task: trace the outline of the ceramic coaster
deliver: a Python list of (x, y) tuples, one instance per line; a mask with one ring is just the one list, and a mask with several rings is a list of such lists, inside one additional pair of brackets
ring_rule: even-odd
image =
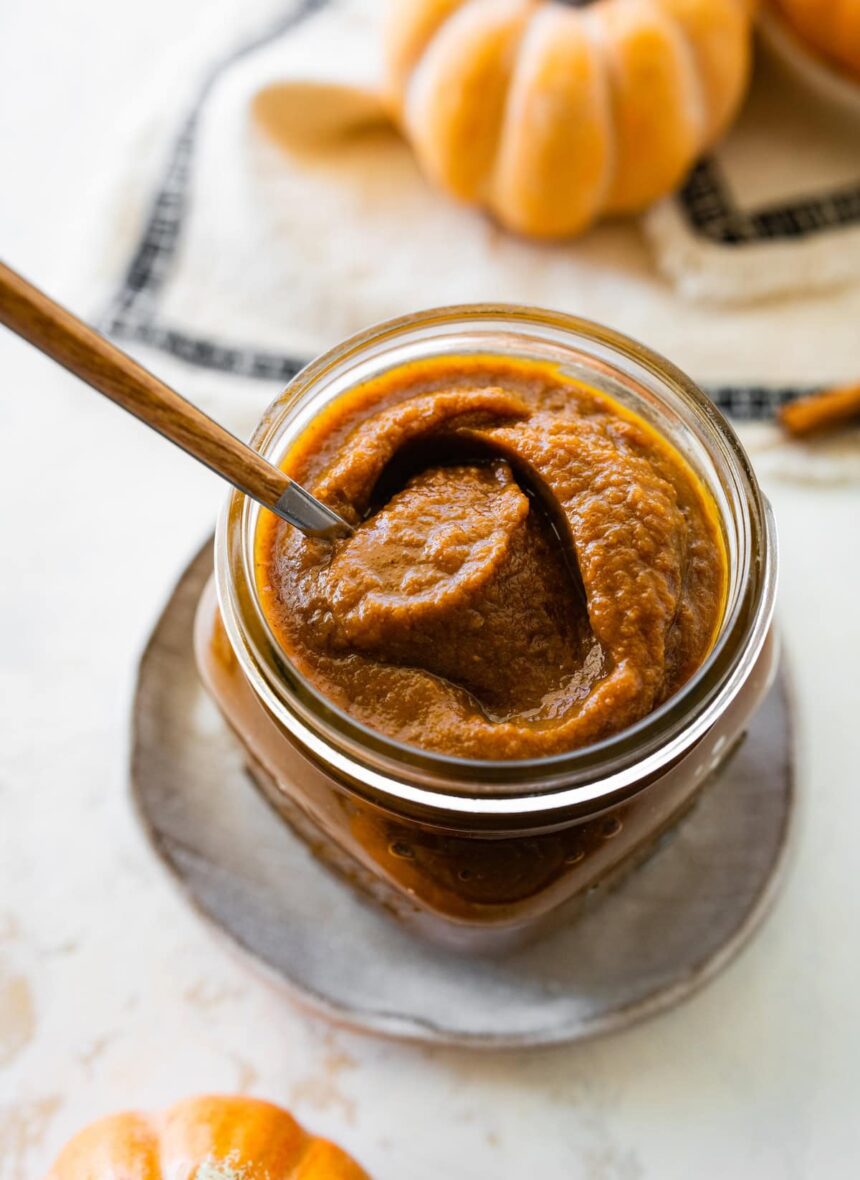
[(685, 820), (650, 859), (604, 897), (597, 891), (576, 921), (530, 947), (500, 959), (468, 959), (420, 942), (326, 871), (262, 799), (245, 770), (242, 752), (201, 685), (192, 654), (192, 622), (197, 600), (213, 566), (208, 544), (185, 571), (154, 631), (141, 662), (133, 715), (132, 782), (139, 809), (158, 851), (198, 910), (252, 957), (295, 998), (341, 1024), (414, 1041), (495, 1048), (559, 1044), (621, 1028), (675, 1004), (713, 977), (738, 951), (769, 909), (783, 861), (793, 800), (790, 720), (783, 683), (776, 684), (743, 742)]

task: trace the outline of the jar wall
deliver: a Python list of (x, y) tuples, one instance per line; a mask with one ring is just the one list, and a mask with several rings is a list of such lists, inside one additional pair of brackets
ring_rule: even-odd
[(683, 687), (649, 715), (603, 742), (544, 759), (467, 762), (396, 742), (362, 725), (304, 681), (267, 623), (256, 580), (258, 507), (237, 492), (228, 499), (216, 542), (218, 607), (211, 588), (200, 605), (196, 647), (203, 679), (243, 745), (252, 775), (278, 812), (296, 829), (316, 855), (367, 896), (426, 937), (472, 951), (500, 949), (571, 913), (590, 889), (605, 889), (643, 859), (692, 805), (715, 767), (730, 754), (765, 693), (775, 669), (776, 647), (770, 630), (776, 580), (776, 547), (772, 521), (742, 446), (707, 397), (663, 358), (608, 329), (553, 312), (503, 305), (432, 310), (379, 326), (338, 346), (305, 369), (266, 413), (251, 441), (273, 463), (282, 463), (312, 422), (352, 390), (405, 364), (471, 355), (547, 363), (644, 420), (680, 454), (710, 494), (723, 531), (729, 582), (722, 627), (709, 657)]
[(688, 812), (715, 769), (731, 754), (772, 680), (776, 663), (776, 643), (770, 633), (741, 691), (713, 727), (682, 758), (640, 787), (625, 803), (570, 820), (560, 816), (537, 828), (530, 821), (503, 833), (485, 831), (475, 822), (447, 817), (444, 825), (418, 821), (393, 806), (382, 807), (363, 797), (310, 758), (252, 691), (224, 630), (212, 584), (200, 600), (194, 647), (205, 684), (242, 744), (252, 777), (279, 814), (290, 824), (317, 857), (363, 895), (420, 934), (446, 946), (482, 953), (502, 950), (527, 940), (570, 913), (590, 890), (608, 888), (648, 856), (665, 833)]

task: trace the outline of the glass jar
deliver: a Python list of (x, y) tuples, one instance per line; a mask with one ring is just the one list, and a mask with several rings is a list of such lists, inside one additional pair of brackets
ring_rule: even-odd
[(606, 328), (561, 314), (513, 306), (478, 306), (438, 309), (382, 324), (341, 344), (308, 366), (266, 411), (252, 445), (277, 464), (316, 413), (346, 391), (406, 362), (443, 356), (493, 355), (549, 362), (634, 410), (674, 445), (709, 489), (720, 514), (728, 559), (728, 596), (721, 632), (706, 662), (678, 693), (635, 725), (588, 748), (548, 758), (504, 762), (466, 760), (403, 745), (358, 723), (317, 693), (290, 665), (268, 627), (256, 593), (254, 540), (260, 507), (238, 493), (231, 494), (220, 520), (215, 545), (215, 588), (209, 587), (197, 612), (196, 649), (204, 681), (244, 746), (251, 774), (277, 810), (320, 858), (370, 898), (422, 934), (466, 950), (489, 951), (522, 941), (551, 920), (570, 916), (585, 893), (608, 886), (645, 857), (694, 802), (709, 776), (736, 744), (773, 678), (777, 654), (771, 630), (777, 562), (774, 524), (750, 464), (732, 428), (698, 388), (666, 360)]

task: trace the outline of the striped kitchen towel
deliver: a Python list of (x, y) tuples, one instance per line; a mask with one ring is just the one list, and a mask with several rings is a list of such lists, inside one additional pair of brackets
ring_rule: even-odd
[[(376, 0), (251, 0), (241, 10), (246, 24), (252, 12), (265, 28), (229, 52), (227, 31), (215, 66), (200, 60), (177, 71), (177, 86), (160, 79), (159, 95), (130, 145), (122, 184), (111, 183), (101, 217), (103, 249), (92, 252), (90, 307), (100, 306), (101, 326), (241, 430), (249, 429), (262, 404), (314, 354), (375, 321), (428, 306), (474, 301), (515, 302), (548, 306), (607, 323), (669, 356), (710, 391), (717, 404), (740, 421), (767, 423), (779, 403), (813, 387), (858, 377), (860, 168), (808, 130), (804, 96), (796, 92), (777, 120), (771, 109), (777, 98), (767, 74), (760, 75), (746, 114), (715, 158), (699, 164), (681, 193), (637, 221), (603, 224), (573, 243), (535, 244), (504, 233), (479, 213), (456, 205), (430, 187), (374, 97), (379, 75)], [(804, 478), (828, 480), (858, 474), (858, 446), (849, 437), (799, 450), (785, 448), (772, 425), (746, 434), (766, 465), (795, 472), (802, 453)]]

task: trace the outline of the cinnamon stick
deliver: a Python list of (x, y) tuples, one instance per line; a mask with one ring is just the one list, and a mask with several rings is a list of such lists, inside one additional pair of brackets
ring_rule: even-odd
[(804, 437), (840, 427), (846, 424), (855, 417), (860, 418), (860, 383), (828, 389), (798, 399), (780, 408), (778, 416), (783, 427), (795, 437)]

